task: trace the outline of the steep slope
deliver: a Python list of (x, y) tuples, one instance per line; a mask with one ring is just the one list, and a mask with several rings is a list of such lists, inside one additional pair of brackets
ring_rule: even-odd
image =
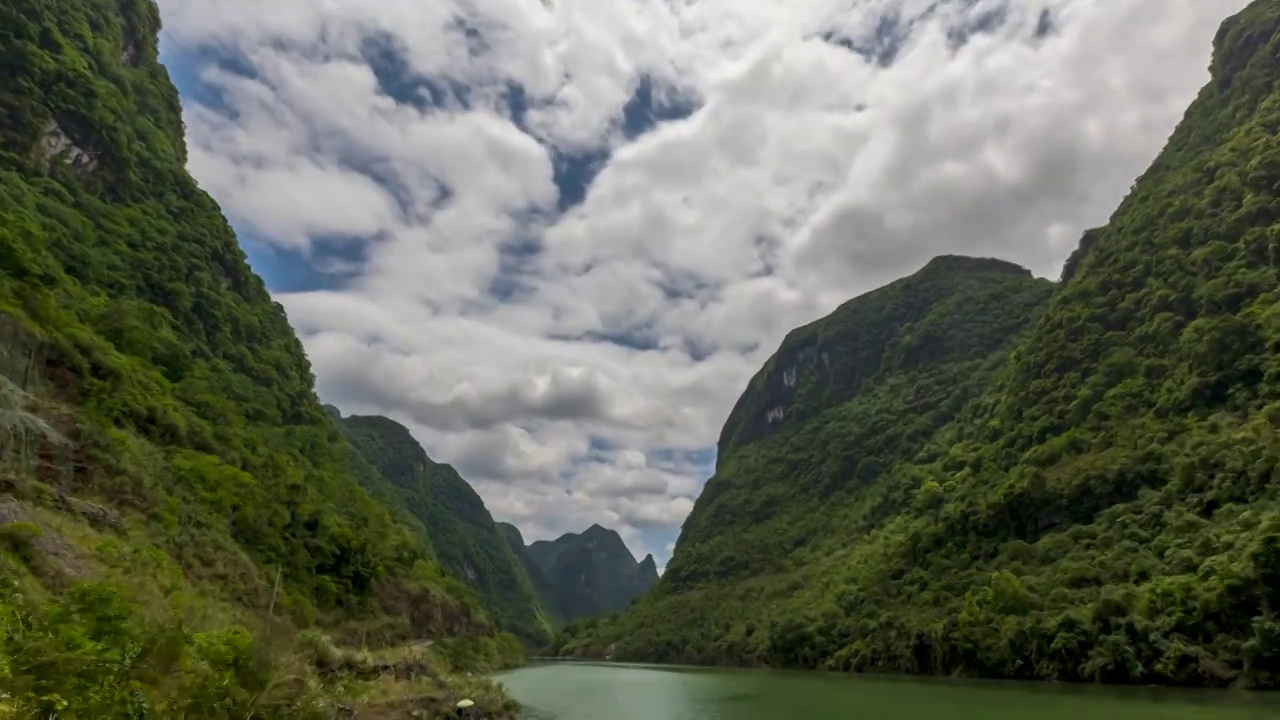
[(363, 637), (370, 648), (417, 638), (466, 635), (494, 645), (493, 628), (468, 590), (442, 576), (424, 545), (353, 480), (350, 447), (316, 400), (309, 363), (282, 310), (249, 268), (226, 219), (184, 170), (186, 154), (178, 96), (157, 60), (158, 10), (149, 0), (0, 0), (0, 55), (6, 81), (0, 85), (0, 494), (0, 693), (13, 712), (55, 716), (65, 701), (82, 717), (207, 715), (214, 707), (244, 717), (257, 697), (288, 718), (310, 712), (322, 683), (294, 643), (300, 626), (343, 638)]
[(778, 662), (768, 650), (771, 619), (807, 584), (829, 587), (848, 575), (847, 569), (828, 576), (823, 566), (912, 503), (920, 472), (896, 473), (899, 463), (923, 453), (941, 454), (933, 439), (997, 378), (1010, 346), (1046, 306), (1055, 287), (1007, 261), (943, 256), (911, 276), (852, 300), (825, 318), (791, 332), (735, 405), (721, 437), (717, 467), (684, 525), (674, 555), (656, 590), (618, 621), (570, 627), (559, 637), (560, 652), (597, 654), (617, 642), (618, 657), (691, 662)]
[(655, 561), (650, 554), (638, 563), (617, 532), (595, 524), (580, 534), (568, 533), (552, 541), (537, 541), (526, 547), (518, 531), (511, 525), (506, 532), (513, 547), (518, 547), (541, 595), (543, 605), (561, 622), (619, 612), (650, 589), (658, 580)]
[(535, 645), (546, 642), (550, 629), (529, 576), (479, 496), (451, 466), (433, 462), (404, 426), (380, 416), (354, 416), (341, 419), (346, 433), (363, 458), (377, 470), (377, 478), (362, 478), (369, 490), (393, 507), (401, 508), (416, 519), (425, 531), (444, 571), (474, 588), (482, 603), (500, 627)]
[(528, 552), (522, 535), (517, 527), (509, 523), (499, 523), (498, 527), (531, 583), (544, 615), (552, 629), (561, 628), (567, 621), (560, 613), (555, 600), (555, 589), (546, 576), (542, 568)]
[[(559, 640), (567, 651), (635, 658), (1115, 682), (1275, 686), (1280, 680), (1275, 609), (1280, 601), (1280, 441), (1280, 262), (1275, 245), (1280, 219), (1280, 0), (1260, 0), (1224, 24), (1214, 43), (1212, 76), (1161, 154), (1104, 228), (1089, 232), (1064, 269), (1062, 287), (1024, 338), (991, 358), (992, 371), (936, 389), (949, 397), (970, 395), (946, 425), (926, 421), (933, 411), (911, 406), (926, 382), (913, 379), (885, 397), (897, 405), (838, 430), (850, 408), (866, 404), (880, 386), (854, 366), (823, 387), (860, 387), (843, 405), (816, 404), (770, 435), (767, 395), (790, 366), (792, 338), (747, 391), (726, 428), (719, 467), (682, 532), (666, 576), (639, 607), (610, 622), (570, 629)], [(832, 483), (846, 488), (851, 475), (859, 489), (815, 503)], [(847, 469), (864, 458), (877, 458), (871, 473)], [(855, 311), (875, 320), (868, 303), (856, 301)], [(821, 397), (840, 402), (847, 394), (828, 391)]]
[(717, 474), (710, 480), (682, 529), (680, 551), (668, 566), (663, 588), (683, 588), (711, 578), (728, 579), (790, 569), (821, 539), (856, 537), (910, 500), (898, 485), (880, 481), (888, 469), (924, 450), (928, 441), (992, 381), (1012, 339), (1033, 320), (1048, 300), (1054, 286), (1005, 261), (948, 256), (938, 258), (914, 275), (850, 301), (829, 316), (789, 334), (734, 407), (720, 439)]

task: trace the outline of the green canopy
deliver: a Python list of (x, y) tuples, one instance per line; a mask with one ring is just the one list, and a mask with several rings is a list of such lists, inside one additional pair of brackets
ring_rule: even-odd
[(474, 705), (473, 701), (469, 699), (463, 699), (458, 702), (457, 705), (458, 708), (466, 708), (470, 707)]

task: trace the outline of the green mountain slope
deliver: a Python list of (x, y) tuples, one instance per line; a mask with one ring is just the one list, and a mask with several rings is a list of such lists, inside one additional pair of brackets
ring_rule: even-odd
[(348, 437), (366, 461), (377, 470), (377, 478), (364, 478), (369, 490), (393, 507), (401, 508), (418, 521), (428, 537), (443, 571), (474, 588), (483, 605), (500, 627), (535, 645), (545, 643), (551, 632), (530, 577), (479, 496), (451, 466), (433, 462), (405, 427), (387, 418), (376, 416), (352, 416), (341, 420)]
[(498, 523), (498, 527), (531, 583), (548, 624), (553, 629), (562, 627), (567, 621), (561, 616), (555, 601), (555, 589), (546, 576), (542, 568), (527, 551), (522, 534), (517, 527), (509, 523)]
[(991, 383), (1014, 337), (1032, 322), (1052, 294), (1053, 283), (1033, 278), (1027, 270), (1003, 261), (949, 256), (935, 259), (918, 273), (848, 302), (827, 317), (790, 333), (732, 410), (720, 440), (717, 474), (709, 481), (683, 528), (682, 538), (699, 538), (701, 542), (684, 542), (668, 567), (662, 586), (677, 589), (712, 577), (724, 579), (790, 569), (813, 549), (814, 538), (856, 537), (909, 500), (894, 484), (878, 482), (888, 468), (913, 457), (977, 395)]
[(559, 623), (619, 612), (652, 587), (658, 580), (655, 561), (650, 554), (638, 563), (618, 533), (596, 524), (580, 534), (568, 533), (552, 541), (537, 541), (526, 547), (517, 529), (507, 524), (504, 529), (513, 548), (517, 548), (540, 593), (543, 607), (548, 608)]
[(218, 206), (189, 178), (178, 97), (157, 57), (158, 11), (149, 0), (0, 0), (0, 252), (0, 583), (0, 696), (17, 715), (49, 717), (66, 702), (82, 717), (250, 714), (269, 704), (274, 717), (304, 716), (336, 697), (297, 636), (300, 628), (332, 657), (346, 651), (331, 644), (361, 638), (370, 649), (420, 638), (468, 637), (475, 660), (500, 644), (473, 593), (442, 575), (422, 541), (354, 480), (351, 448), (316, 400), (310, 366), (282, 311), (250, 268)]
[[(985, 306), (962, 293), (934, 327), (947, 338), (931, 340), (911, 363), (915, 317), (887, 320), (905, 283), (918, 283), (929, 269), (854, 301), (831, 317), (792, 335), (744, 394), (724, 430), (718, 467), (683, 530), (668, 570), (655, 591), (617, 619), (568, 629), (558, 640), (566, 652), (634, 659), (745, 663), (856, 670), (1111, 682), (1274, 686), (1279, 682), (1280, 488), (1275, 481), (1280, 455), (1280, 258), (1275, 251), (1280, 215), (1280, 1), (1260, 0), (1224, 24), (1215, 41), (1212, 76), (1161, 153), (1105, 227), (1087, 233), (1046, 307), (1033, 291)], [(1039, 317), (1003, 348), (961, 327), (1017, 328), (995, 318)], [(824, 377), (829, 332), (844, 340), (844, 365)], [(840, 336), (842, 313), (862, 327)]]

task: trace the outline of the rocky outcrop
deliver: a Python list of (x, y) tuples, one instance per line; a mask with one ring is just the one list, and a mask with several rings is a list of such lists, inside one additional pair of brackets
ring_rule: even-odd
[(0, 543), (16, 555), (34, 572), (47, 581), (58, 583), (67, 583), (88, 576), (90, 568), (71, 545), (49, 525), (39, 519), (36, 513), (23, 503), (11, 497), (0, 498)]
[(42, 130), (37, 150), (42, 166), (47, 172), (54, 162), (62, 162), (70, 166), (79, 173), (88, 174), (97, 168), (98, 160), (94, 153), (81, 147), (70, 137), (65, 129), (56, 120), (50, 120)]
[[(828, 316), (792, 331), (738, 399), (723, 429), (718, 446), (721, 461), (736, 449), (773, 435), (858, 396), (868, 384), (902, 370), (939, 365), (993, 351), (1006, 344), (1029, 321), (1025, 306), (998, 308), (1006, 288), (1031, 288), (1037, 304), (1046, 301), (1053, 284), (1035, 279), (1027, 269), (1000, 259), (940, 256), (913, 275), (849, 301)], [(959, 324), (949, 324), (958, 314), (946, 313), (947, 322), (940, 321), (939, 307), (949, 311), (952, 304), (963, 301), (994, 307), (992, 313), (972, 313), (959, 317)]]

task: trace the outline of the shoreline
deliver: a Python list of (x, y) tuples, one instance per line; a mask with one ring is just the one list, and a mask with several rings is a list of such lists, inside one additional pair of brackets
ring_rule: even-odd
[[(552, 665), (590, 665), (667, 671), (744, 673), (765, 672), (776, 674), (828, 678), (845, 678), (855, 681), (880, 681), (898, 683), (943, 684), (994, 686), (1032, 690), (1041, 689), (1057, 689), (1085, 693), (1098, 692), (1103, 693), (1119, 691), (1123, 694), (1146, 691), (1182, 693), (1210, 696), (1229, 695), (1238, 697), (1269, 698), (1280, 699), (1280, 692), (1270, 688), (1236, 683), (1225, 685), (1186, 685), (1096, 682), (959, 675), (932, 675), (924, 674), (864, 672), (742, 664), (738, 665), (682, 663), (574, 657), (539, 656), (527, 658), (526, 668), (535, 664)], [(522, 668), (512, 668), (501, 672), (512, 672)]]

